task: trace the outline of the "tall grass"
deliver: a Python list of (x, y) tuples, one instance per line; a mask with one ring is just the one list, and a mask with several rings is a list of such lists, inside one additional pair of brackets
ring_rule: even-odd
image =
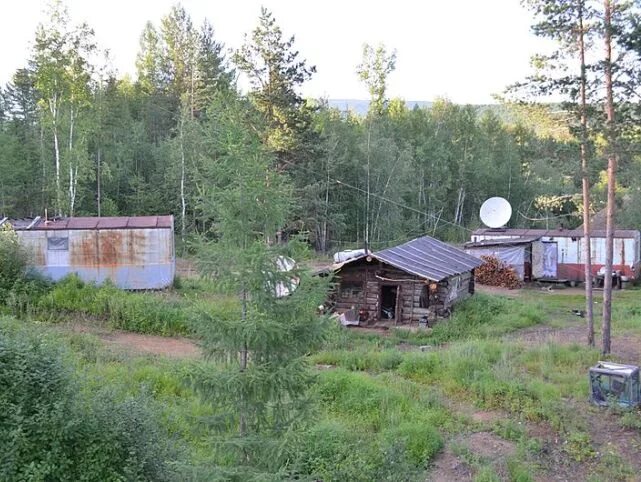
[(506, 333), (541, 323), (543, 319), (543, 313), (535, 304), (515, 299), (477, 294), (471, 298), (456, 306), (455, 311), (451, 319), (442, 321), (435, 326), (429, 338), (434, 343), (442, 343), (455, 340), (476, 339), (484, 339), (497, 337)]
[(112, 328), (141, 333), (169, 336), (176, 335), (187, 335), (192, 333), (193, 321), (198, 318), (205, 312), (213, 319), (227, 319), (240, 314), (239, 303), (234, 297), (206, 291), (211, 287), (209, 283), (188, 282), (178, 290), (169, 292), (125, 292), (108, 282), (100, 286), (90, 283), (84, 283), (74, 274), (54, 284), (38, 278), (26, 279), (15, 285), (13, 290), (4, 300), (0, 300), (0, 313), (4, 312), (15, 316), (55, 322), (89, 319), (105, 323)]
[(302, 471), (319, 479), (331, 481), (352, 480), (366, 481), (373, 480), (424, 480), (425, 468), (443, 446), (441, 431), (452, 426), (454, 421), (431, 392), (412, 382), (385, 373), (377, 376), (337, 369), (321, 373), (315, 389), (323, 415), (322, 421), (310, 428), (303, 439), (299, 461)]
[(75, 276), (69, 276), (58, 283), (45, 295), (37, 303), (39, 316), (48, 316), (55, 320), (64, 319), (70, 314), (81, 314), (107, 321), (114, 328), (143, 333), (151, 333), (165, 335), (188, 334), (190, 311), (176, 301), (161, 300), (149, 294), (124, 292), (108, 282), (101, 286), (85, 283)]

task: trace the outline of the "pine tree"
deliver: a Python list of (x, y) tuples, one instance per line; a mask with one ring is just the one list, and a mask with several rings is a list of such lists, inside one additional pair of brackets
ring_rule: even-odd
[[(202, 394), (224, 413), (225, 426), (232, 431), (226, 440), (227, 448), (235, 456), (221, 469), (227, 477), (235, 476), (247, 480), (259, 472), (273, 472), (281, 469), (280, 448), (286, 439), (285, 435), (300, 420), (307, 402), (307, 391), (312, 380), (304, 356), (323, 339), (324, 322), (315, 311), (326, 295), (325, 283), (298, 268), (288, 272), (279, 271), (279, 263), (296, 252), (294, 244), (276, 244), (278, 230), (285, 224), (292, 207), (292, 190), (285, 178), (274, 169), (274, 158), (261, 144), (246, 104), (234, 99), (222, 98), (208, 126), (210, 147), (218, 153), (214, 159), (209, 159), (207, 168), (216, 173), (216, 184), (203, 193), (203, 210), (213, 212), (216, 222), (212, 234), (217, 239), (203, 246), (200, 265), (203, 272), (216, 278), (230, 291), (238, 294), (239, 308), (233, 316), (223, 319), (206, 316), (201, 328), (205, 353), (219, 362), (214, 373), (203, 373), (198, 386)], [(298, 287), (288, 296), (276, 297), (278, 287)]]

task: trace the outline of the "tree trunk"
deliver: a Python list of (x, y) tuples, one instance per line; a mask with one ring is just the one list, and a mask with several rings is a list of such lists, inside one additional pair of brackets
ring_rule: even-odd
[(41, 201), (41, 205), (46, 208), (49, 199), (47, 194), (48, 190), (47, 173), (46, 157), (45, 153), (44, 130), (44, 123), (41, 112), (40, 123), (40, 153), (42, 172), (42, 184)]
[(328, 230), (329, 199), (330, 174), (329, 163), (329, 157), (326, 163), (326, 178), (325, 195), (324, 218), (322, 223), (321, 232), (321, 241), (320, 246), (321, 252), (325, 253), (327, 252)]
[(55, 93), (53, 98), (49, 100), (49, 106), (52, 117), (52, 126), (54, 142), (55, 166), (56, 199), (56, 212), (58, 216), (62, 216), (61, 181), (61, 177), (60, 170), (61, 166), (60, 155), (60, 149), (58, 137), (57, 122), (58, 111), (57, 96)]
[(69, 142), (69, 190), (69, 215), (73, 217), (74, 213), (76, 192), (78, 165), (75, 166), (75, 174), (74, 176), (73, 155), (73, 147), (74, 125), (74, 111), (72, 106), (70, 113), (70, 119)]
[[(239, 421), (239, 434), (241, 437), (245, 436), (247, 431), (246, 410), (243, 394), (240, 394)], [(247, 343), (243, 342), (240, 353), (240, 369), (241, 373), (247, 369), (248, 359), (248, 350)], [(241, 319), (244, 323), (247, 318), (247, 292), (243, 285), (241, 293)]]
[(370, 230), (370, 191), (371, 187), (370, 182), (370, 152), (371, 130), (371, 119), (368, 124), (367, 145), (367, 182), (366, 205), (365, 234), (365, 247), (366, 253), (369, 252)]
[(181, 119), (180, 124), (180, 140), (181, 162), (181, 180), (180, 184), (181, 206), (181, 239), (184, 245), (185, 240), (186, 222), (186, 209), (185, 186), (185, 163), (184, 140), (184, 119)]
[(592, 281), (591, 244), (590, 219), (590, 199), (589, 174), (587, 154), (587, 145), (586, 80), (585, 47), (582, 2), (579, 5), (579, 36), (580, 74), (580, 93), (581, 135), (580, 152), (582, 175), (583, 214), (584, 234), (584, 240), (583, 249), (585, 273), (585, 282), (586, 314), (588, 329), (587, 340), (589, 346), (594, 346), (593, 288)]
[(604, 11), (605, 67), (606, 104), (605, 108), (607, 120), (606, 131), (608, 160), (607, 177), (606, 238), (606, 249), (603, 303), (602, 332), (602, 354), (609, 354), (611, 350), (611, 342), (610, 338), (611, 326), (612, 284), (613, 253), (614, 243), (615, 180), (617, 162), (614, 141), (615, 136), (614, 129), (615, 116), (613, 96), (612, 55), (611, 39), (612, 35), (612, 27), (611, 23), (612, 7), (610, 0), (604, 0)]
[(96, 174), (97, 186), (97, 213), (98, 217), (101, 217), (101, 149), (98, 145), (97, 154), (97, 170)]

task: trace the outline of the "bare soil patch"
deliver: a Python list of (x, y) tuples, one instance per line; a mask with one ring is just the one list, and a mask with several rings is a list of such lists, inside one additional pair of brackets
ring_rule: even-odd
[[(477, 469), (467, 462), (464, 455), (459, 456), (454, 452), (462, 450), (469, 452), (469, 458), (491, 464), (501, 480), (507, 480), (508, 476), (507, 465), (507, 459), (516, 452), (516, 447), (514, 443), (503, 439), (493, 433), (484, 431), (467, 434), (462, 434), (455, 438), (439, 455), (435, 460), (433, 467), (428, 476), (428, 481), (439, 482), (472, 481)], [(453, 449), (460, 446), (458, 450)]]
[(490, 432), (478, 432), (465, 436), (463, 443), (471, 452), (494, 462), (504, 462), (506, 458), (514, 454), (516, 449), (513, 442), (507, 441)]
[(94, 325), (80, 324), (74, 324), (69, 326), (70, 331), (81, 333), (89, 333), (96, 336), (107, 345), (124, 349), (129, 352), (158, 355), (172, 358), (183, 359), (197, 358), (201, 356), (201, 350), (193, 341), (183, 337), (165, 337), (120, 331), (111, 331)]
[(184, 338), (171, 338), (123, 332), (115, 332), (109, 335), (100, 337), (105, 343), (129, 349), (133, 351), (158, 355), (174, 358), (197, 358), (201, 356), (201, 351), (192, 341)]
[(474, 472), (471, 466), (470, 466), (458, 456), (454, 454), (450, 448), (445, 448), (435, 459), (433, 467), (429, 473), (426, 481), (435, 482), (460, 482), (472, 481)]

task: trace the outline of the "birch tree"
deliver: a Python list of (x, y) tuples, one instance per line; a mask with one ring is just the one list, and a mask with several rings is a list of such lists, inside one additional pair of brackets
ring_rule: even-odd
[[(55, 211), (60, 216), (66, 211), (70, 216), (74, 213), (80, 177), (84, 176), (88, 161), (86, 151), (86, 139), (82, 139), (82, 145), (78, 146), (78, 127), (89, 105), (90, 92), (91, 62), (90, 58), (94, 51), (93, 32), (85, 23), (78, 26), (72, 26), (66, 7), (58, 0), (52, 4), (48, 23), (39, 25), (36, 35), (32, 65), (35, 77), (35, 85), (40, 97), (39, 104), (44, 113), (43, 117), (50, 130), (53, 141), (55, 172)], [(63, 192), (63, 180), (67, 180), (67, 191), (66, 200)], [(63, 172), (63, 167), (67, 167), (67, 172)]]

